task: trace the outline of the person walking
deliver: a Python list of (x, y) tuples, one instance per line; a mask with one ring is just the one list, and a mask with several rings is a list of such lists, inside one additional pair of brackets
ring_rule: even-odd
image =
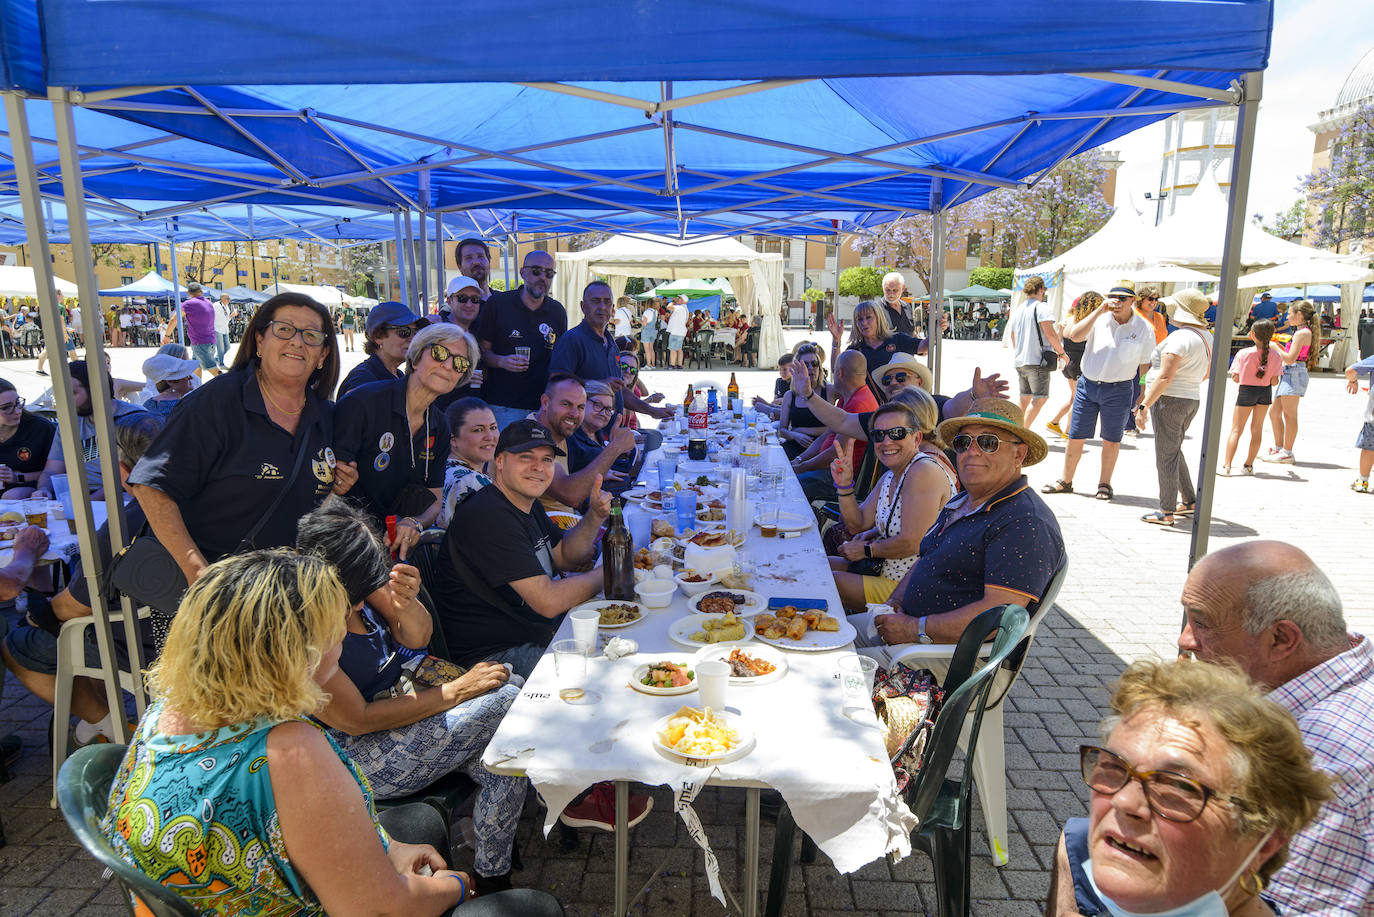
[(1078, 381), (1082, 374), (1081, 359), (1087, 343), (1080, 341), (1071, 341), (1064, 335), (1068, 328), (1088, 315), (1102, 302), (1103, 296), (1095, 291), (1087, 291), (1073, 302), (1069, 314), (1061, 322), (1059, 328), (1062, 346), (1068, 359), (1061, 371), (1070, 384), (1070, 396), (1047, 424), (1046, 428), (1064, 438), (1067, 436), (1059, 423), (1071, 409), (1077, 389)]
[(220, 371), (227, 371), (228, 367), (224, 361), (229, 343), (229, 329), (231, 319), (237, 316), (237, 310), (232, 307), (229, 294), (221, 293), (218, 302), (214, 304), (214, 317), (215, 351), (217, 359), (217, 366)]
[(1284, 366), (1269, 413), (1275, 444), (1262, 459), (1269, 463), (1295, 464), (1293, 449), (1298, 429), (1298, 401), (1305, 395), (1310, 379), (1309, 372), (1316, 369), (1320, 352), (1320, 332), (1316, 322), (1316, 313), (1310, 302), (1299, 300), (1290, 304), (1287, 317), (1288, 326), (1293, 329), (1289, 343), (1282, 357)]
[(669, 339), (668, 344), (668, 361), (672, 369), (683, 369), (683, 346), (687, 335), (688, 313), (685, 296), (678, 296), (673, 301), (667, 327)]
[(642, 360), (645, 368), (654, 368), (654, 346), (658, 333), (658, 312), (651, 302), (642, 312), (639, 339), (643, 353)]
[(1230, 476), (1234, 458), (1242, 432), (1248, 423), (1250, 430), (1250, 440), (1243, 469), (1244, 475), (1254, 474), (1253, 466), (1261, 445), (1265, 417), (1273, 398), (1273, 387), (1278, 383), (1283, 367), (1283, 351), (1270, 341), (1276, 329), (1273, 320), (1263, 319), (1252, 324), (1248, 336), (1255, 346), (1244, 349), (1234, 357), (1229, 370), (1230, 378), (1239, 385), (1222, 471), (1223, 476)]
[(1020, 403), (1027, 426), (1032, 425), (1048, 397), (1051, 371), (1068, 358), (1063, 348), (1059, 333), (1054, 324), (1053, 307), (1046, 302), (1046, 290), (1043, 278), (1031, 275), (1024, 283), (1023, 292), (1028, 299), (1011, 316), (1009, 328), (1010, 342), (1015, 354), (1015, 366), (1019, 381)]

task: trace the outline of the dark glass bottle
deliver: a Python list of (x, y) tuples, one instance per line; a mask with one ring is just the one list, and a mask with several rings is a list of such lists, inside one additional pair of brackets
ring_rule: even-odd
[(623, 517), (623, 499), (617, 498), (613, 501), (607, 530), (603, 538), (603, 566), (605, 599), (635, 601), (634, 562), (634, 549), (631, 535)]

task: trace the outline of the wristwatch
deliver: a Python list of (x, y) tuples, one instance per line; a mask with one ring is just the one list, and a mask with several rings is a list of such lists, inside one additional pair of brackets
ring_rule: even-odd
[(918, 620), (918, 633), (917, 642), (921, 644), (931, 644), (935, 641), (926, 632), (926, 624), (927, 616), (921, 616)]
[(864, 548), (864, 554), (865, 558), (871, 559), (872, 557), (871, 543), (865, 543)]

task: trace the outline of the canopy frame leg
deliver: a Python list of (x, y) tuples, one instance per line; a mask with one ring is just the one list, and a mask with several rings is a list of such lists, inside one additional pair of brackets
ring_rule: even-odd
[(941, 321), (943, 314), (943, 292), (945, 261), (945, 223), (943, 203), (943, 181), (939, 177), (932, 179), (930, 191), (930, 207), (932, 214), (932, 230), (929, 297), (930, 303), (927, 313), (927, 361), (933, 375), (933, 387), (937, 392), (940, 387), (942, 346)]

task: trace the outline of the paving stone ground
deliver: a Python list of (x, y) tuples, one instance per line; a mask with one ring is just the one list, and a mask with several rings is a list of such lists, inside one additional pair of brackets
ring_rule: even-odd
[[(1055, 611), (1038, 633), (1030, 660), (1009, 698), (1005, 719), (1011, 860), (1002, 870), (992, 867), (977, 812), (971, 878), (976, 915), (1041, 914), (1053, 848), (1064, 819), (1084, 813), (1086, 793), (1076, 773), (1076, 745), (1096, 737), (1111, 680), (1129, 660), (1148, 654), (1171, 655), (1180, 620), (1178, 594), (1186, 573), (1190, 523), (1166, 530), (1137, 520), (1157, 505), (1152, 439), (1147, 436), (1126, 442), (1116, 474), (1117, 500), (1107, 504), (1091, 498), (1099, 453), (1089, 445), (1077, 479), (1081, 494), (1049, 497), (1064, 533), (1071, 569)], [(1369, 633), (1374, 622), (1374, 566), (1368, 562), (1374, 498), (1348, 491), (1357, 454), (1353, 446), (1365, 394), (1348, 396), (1341, 376), (1316, 375), (1302, 404), (1297, 466), (1259, 465), (1254, 477), (1217, 479), (1213, 547), (1261, 536), (1295, 542), (1315, 557), (1340, 589), (1351, 629)], [(0, 917), (27, 914), (109, 917), (122, 912), (114, 890), (50, 806), (51, 788), (46, 742), (48, 710), (7, 675), (0, 707), (0, 733), (17, 732), (25, 741), (25, 754), (0, 792), (0, 814), (9, 844), (0, 850)], [(815, 865), (794, 868), (786, 913), (829, 917), (840, 914), (921, 914), (934, 905), (931, 863), (919, 854), (892, 866), (880, 860), (849, 876), (838, 875), (823, 855)], [(636, 829), (631, 849), (631, 887), (636, 890), (655, 874), (653, 885), (634, 905), (635, 914), (707, 917), (725, 912), (709, 895), (700, 855), (669, 811), (671, 798), (665, 788), (655, 788), (655, 811)], [(547, 889), (561, 899), (569, 915), (608, 914), (612, 903), (612, 838), (582, 831), (575, 850), (562, 851), (556, 834), (546, 841), (538, 829), (541, 811), (529, 805), (518, 833), (525, 869), (515, 874), (516, 884)], [(724, 881), (737, 888), (742, 874), (743, 791), (706, 790), (696, 806), (721, 862)], [(976, 365), (1011, 376), (1010, 354), (995, 343), (952, 341), (946, 350), (944, 391), (961, 389)], [(652, 372), (645, 379), (672, 399), (680, 398), (688, 380), (727, 378), (718, 366), (714, 371)], [(26, 397), (35, 397), (47, 385), (28, 361), (0, 364), (0, 375), (15, 382)], [(1060, 474), (1063, 444), (1052, 436), (1050, 458), (1027, 472), (1036, 488)], [(149, 351), (119, 350), (113, 354), (117, 374), (132, 379)], [(738, 376), (746, 395), (771, 393), (773, 374), (761, 371)], [(772, 824), (763, 823), (760, 874), (767, 877), (773, 838)], [(1187, 445), (1195, 469), (1203, 424), (1199, 416)], [(1056, 376), (1050, 410), (1067, 395), (1067, 385)]]

